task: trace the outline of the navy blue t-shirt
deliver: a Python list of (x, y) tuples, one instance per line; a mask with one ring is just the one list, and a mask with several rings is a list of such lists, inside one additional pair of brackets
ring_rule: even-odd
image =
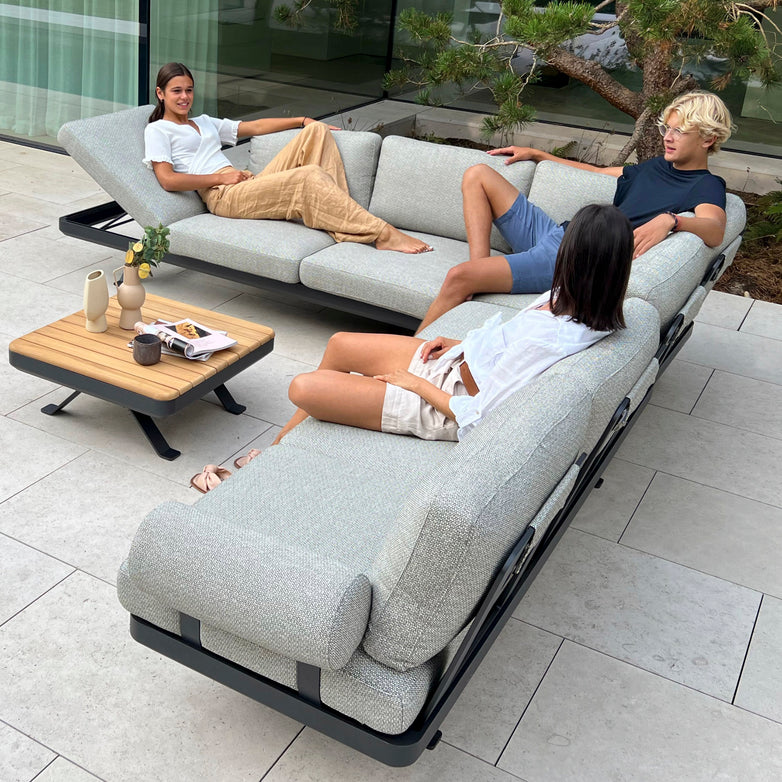
[(622, 175), (618, 179), (613, 203), (629, 218), (634, 229), (660, 214), (668, 211), (676, 213), (691, 211), (700, 204), (713, 204), (724, 210), (726, 203), (726, 184), (724, 180), (705, 169), (697, 170), (678, 170), (662, 157), (657, 157), (639, 164), (624, 167)]

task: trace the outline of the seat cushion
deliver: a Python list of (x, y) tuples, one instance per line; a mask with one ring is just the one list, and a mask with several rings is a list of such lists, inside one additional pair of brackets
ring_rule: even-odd
[[(465, 170), (472, 165), (482, 163), (496, 169), (522, 193), (528, 194), (535, 168), (535, 163), (526, 162), (505, 166), (502, 158), (489, 156), (485, 152), (388, 135), (383, 141), (372, 198), (369, 211), (402, 230), (414, 231), (466, 241), (466, 234), (462, 210), (461, 180)], [(505, 253), (511, 249), (494, 228), (490, 243)]]
[(609, 175), (582, 170), (564, 164), (545, 160), (536, 165), (529, 193), (529, 200), (544, 211), (557, 223), (572, 219), (576, 212), (585, 205), (595, 203), (612, 204), (616, 187), (616, 178)]
[(302, 258), (320, 251), (335, 243), (326, 232), (312, 230), (299, 223), (280, 220), (260, 220), (224, 218), (206, 212), (180, 221), (171, 226), (170, 249), (172, 253), (203, 260), (228, 268), (288, 283), (299, 283), (299, 266)]

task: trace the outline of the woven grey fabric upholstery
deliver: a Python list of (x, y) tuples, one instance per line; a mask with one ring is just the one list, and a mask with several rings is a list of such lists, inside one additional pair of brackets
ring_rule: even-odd
[(219, 264), (224, 267), (239, 270), (288, 283), (298, 283), (301, 257), (317, 252), (335, 243), (326, 232), (312, 230), (299, 223), (279, 220), (257, 220), (218, 217), (207, 212), (177, 222), (172, 228), (170, 238), (171, 252)]
[[(381, 146), (381, 137), (376, 133), (361, 131), (336, 131), (333, 135), (344, 164), (349, 191), (353, 199), (365, 208), (369, 205), (375, 178), (375, 173)], [(300, 131), (291, 130), (254, 137), (250, 140), (249, 170), (256, 174), (263, 170), (277, 153)]]
[[(502, 158), (492, 157), (481, 151), (440, 145), (396, 136), (388, 136), (383, 141), (370, 208), (371, 212), (401, 229), (420, 232), (467, 241), (462, 212), (461, 182), (464, 171), (470, 166), (481, 163), (498, 170), (522, 193), (528, 194), (536, 164), (526, 162), (505, 166)], [(491, 245), (505, 251), (511, 249), (494, 228), (491, 237)]]
[(405, 502), (372, 569), (373, 607), (363, 649), (378, 661), (400, 671), (413, 667), (435, 655), (462, 629), (501, 560), (576, 458), (588, 419), (589, 399), (581, 385), (569, 383), (549, 384), (544, 374), (490, 413), (441, 463), (433, 465)]
[(616, 178), (609, 175), (582, 170), (563, 164), (546, 160), (537, 164), (534, 177), (529, 192), (529, 200), (544, 211), (557, 223), (570, 220), (581, 207), (594, 203), (611, 204), (613, 200), (616, 187)]
[(469, 250), (464, 242), (418, 231), (408, 232), (433, 246), (433, 251), (421, 255), (377, 250), (372, 246), (352, 243), (336, 244), (303, 259), (300, 268), (300, 279), (307, 287), (380, 306), (422, 318), (439, 290), (448, 271), (454, 265), (469, 260)]
[(166, 192), (159, 184), (152, 170), (143, 165), (144, 149), (143, 132), (153, 107), (149, 105), (87, 119), (78, 120), (64, 124), (58, 134), (58, 141), (68, 152), (139, 225), (169, 225), (185, 218), (206, 212), (206, 208), (196, 192)]
[(314, 551), (302, 549), (278, 537), (267, 536), (183, 504), (170, 502), (159, 506), (147, 516), (135, 536), (128, 559), (128, 571), (134, 584), (147, 593), (163, 597), (171, 607), (277, 653), (327, 669), (341, 668), (355, 651), (363, 635), (369, 611), (371, 587), (366, 576), (353, 572), (338, 562), (320, 556)]

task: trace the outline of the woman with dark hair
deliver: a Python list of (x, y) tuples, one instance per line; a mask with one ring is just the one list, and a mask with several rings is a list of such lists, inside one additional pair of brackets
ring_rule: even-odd
[(460, 341), (441, 337), (429, 341), (401, 335), (337, 333), (331, 338), (318, 370), (295, 377), (290, 386), (289, 398), (299, 408), (277, 437), (278, 441), (309, 415), (323, 420), (376, 430), (417, 436), (424, 439), (459, 440), (492, 409), (559, 360), (591, 346), (615, 329), (624, 328), (623, 306), (633, 255), (633, 231), (627, 218), (615, 206), (591, 205), (582, 208), (568, 225), (556, 259), (554, 287), (504, 324), (499, 312)]
[[(197, 191), (211, 213), (221, 216), (236, 218), (301, 220), (309, 227), (327, 231), (335, 241), (374, 243), (377, 249), (416, 253), (432, 250), (426, 243), (405, 234), (366, 210), (350, 197), (341, 157), (330, 131), (336, 129), (308, 117), (268, 118), (246, 121), (213, 118), (205, 114), (190, 119), (189, 112), (193, 103), (194, 79), (188, 68), (180, 63), (167, 63), (158, 73), (156, 87), (157, 104), (146, 127), (144, 164), (153, 169), (160, 184), (167, 191)], [(238, 138), (267, 134), (294, 128), (303, 129), (256, 177), (250, 171), (235, 169), (221, 150), (223, 145), (235, 145)]]

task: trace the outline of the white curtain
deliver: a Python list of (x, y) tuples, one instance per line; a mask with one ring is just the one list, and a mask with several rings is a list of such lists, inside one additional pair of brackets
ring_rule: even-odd
[[(63, 122), (138, 105), (139, 20), (137, 0), (0, 0), (0, 132), (52, 143)], [(159, 66), (171, 60), (183, 61), (194, 73), (202, 111), (212, 111), (216, 106), (217, 86), (218, 0), (152, 0), (150, 25), (151, 47), (150, 81), (152, 89)]]
[(54, 137), (64, 121), (115, 110), (137, 104), (138, 90), (137, 62), (138, 40), (137, 4), (121, 0), (17, 0), (0, 4), (0, 130), (32, 138)]

